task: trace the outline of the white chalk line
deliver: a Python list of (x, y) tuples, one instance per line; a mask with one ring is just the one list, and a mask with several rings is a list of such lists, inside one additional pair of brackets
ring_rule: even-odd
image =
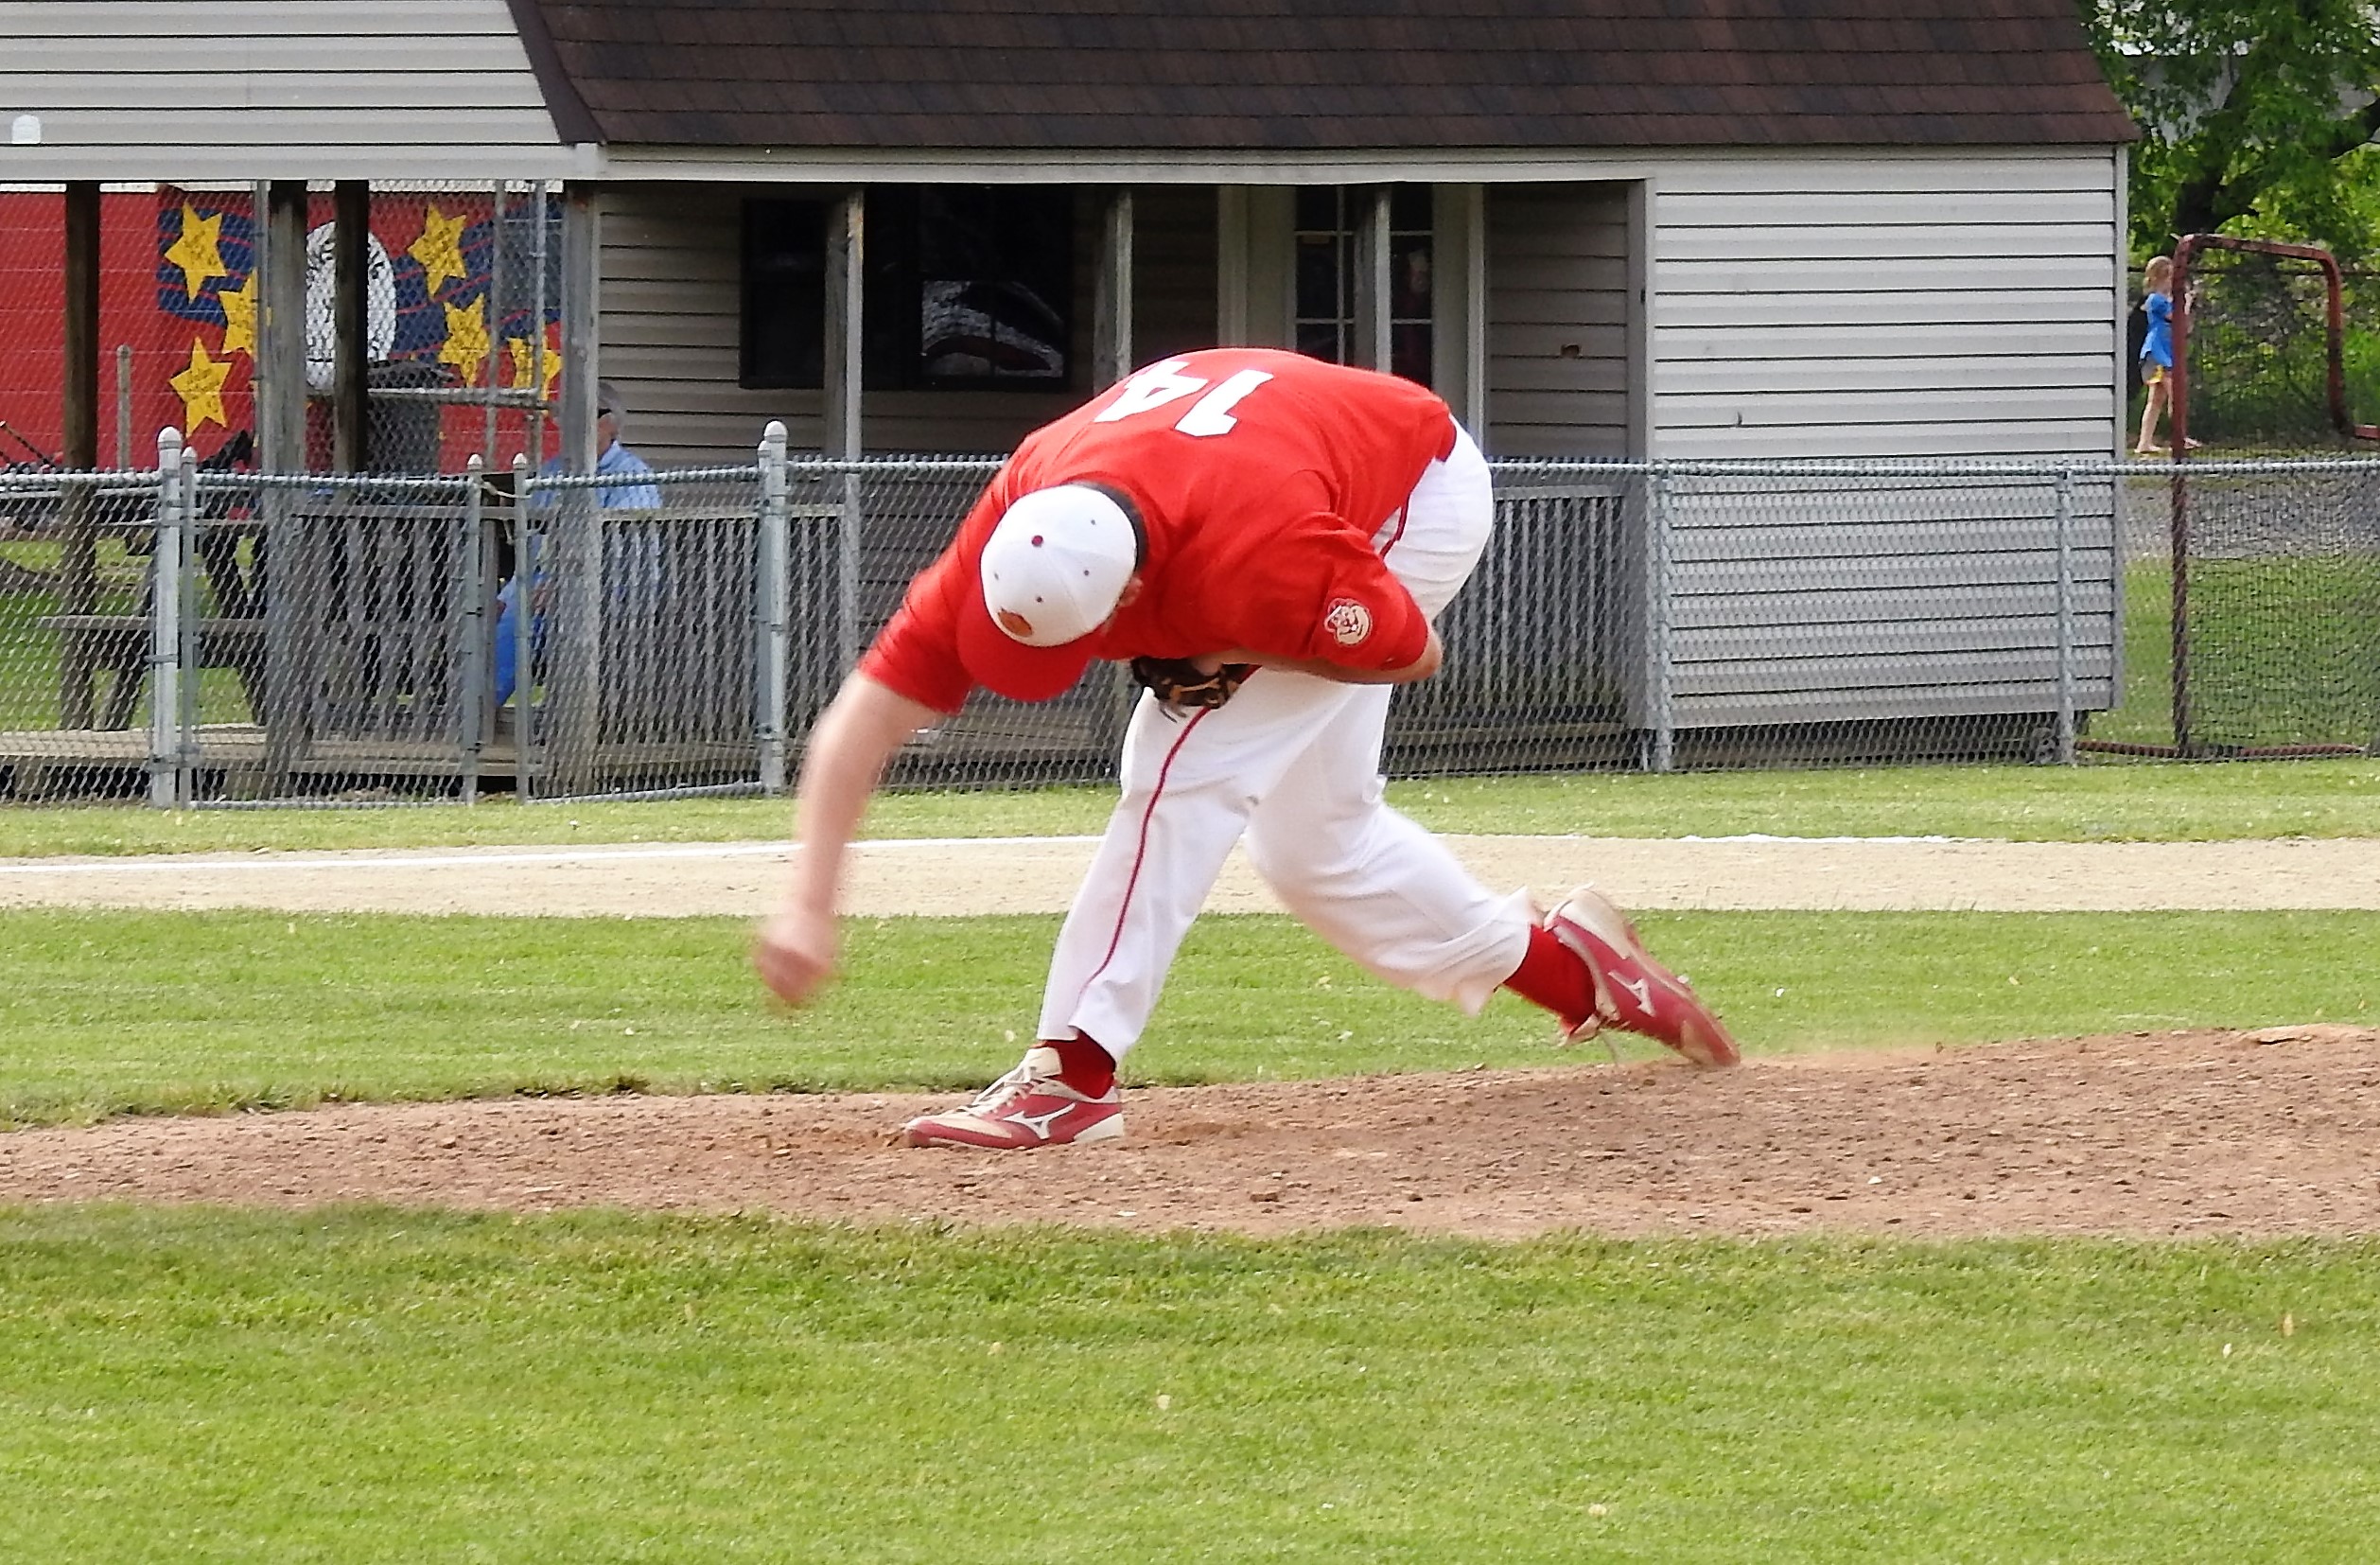
[[(625, 860), (709, 859), (790, 856), (790, 845), (783, 842), (691, 844), (515, 851), (499, 849), (439, 855), (381, 855), (367, 850), (334, 857), (244, 856), (239, 858), (173, 855), (58, 861), (26, 860), (0, 863), (0, 875), (48, 875), (152, 873), (233, 870), (283, 872), (290, 870), (376, 869), (451, 869), (510, 864), (608, 863)], [(920, 838), (871, 839), (854, 846), (865, 851), (1089, 844), (1097, 842), (1095, 835), (1003, 838)]]
[[(487, 849), (443, 854), (385, 854), (374, 850), (357, 850), (335, 856), (295, 857), (269, 854), (230, 857), (170, 854), (64, 860), (30, 859), (0, 862), (0, 876), (167, 873), (229, 870), (257, 872), (354, 869), (453, 869), (512, 864), (549, 865), (644, 860), (691, 860), (790, 856), (791, 844), (779, 841), (648, 845), (589, 845), (578, 848)], [(1549, 842), (1601, 840), (1664, 840), (1686, 844), (1810, 846), (1962, 845), (2018, 848), (2115, 848), (2159, 846), (2154, 844), (2014, 842), (2007, 839), (1968, 838), (1936, 835), (1799, 836), (1758, 833), (1724, 835), (1688, 835), (1665, 839), (1601, 839), (1587, 834), (1440, 834), (1452, 837), (1474, 835), (1537, 837)], [(1030, 836), (881, 838), (855, 842), (854, 850), (867, 853), (1006, 849), (1090, 845), (1100, 839), (1091, 835)]]

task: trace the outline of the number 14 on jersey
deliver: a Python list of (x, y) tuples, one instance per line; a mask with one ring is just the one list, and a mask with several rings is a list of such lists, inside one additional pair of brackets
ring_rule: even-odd
[(1126, 380), (1115, 399), (1094, 418), (1096, 423), (1112, 423), (1162, 409), (1191, 396), (1199, 397), (1173, 425), (1176, 431), (1194, 437), (1220, 436), (1231, 431), (1238, 421), (1231, 410), (1272, 377), (1268, 371), (1241, 370), (1211, 387), (1207, 378), (1181, 373), (1188, 360), (1172, 358), (1146, 367)]

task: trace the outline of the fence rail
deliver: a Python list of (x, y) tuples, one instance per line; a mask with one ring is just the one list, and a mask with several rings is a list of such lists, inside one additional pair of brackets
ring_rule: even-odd
[[(793, 459), (774, 425), (750, 464), (654, 473), (659, 505), (618, 506), (605, 479), (480, 469), (448, 477), (275, 477), (200, 470), (169, 431), (150, 470), (0, 475), (0, 782), (13, 800), (138, 796), (164, 807), (782, 791), (812, 721), (996, 466), (984, 458)], [(1926, 462), (1496, 463), (1498, 529), (1470, 585), (1444, 619), (1444, 672), (1397, 697), (1383, 765), (1393, 775), (1997, 758), (2040, 761), (2373, 753), (2380, 725), (2380, 461), (2045, 462), (1949, 459)], [(1031, 707), (987, 697), (906, 747), (892, 769), (897, 785), (1006, 785), (1105, 780), (1134, 693), (1104, 664), (1059, 699)]]

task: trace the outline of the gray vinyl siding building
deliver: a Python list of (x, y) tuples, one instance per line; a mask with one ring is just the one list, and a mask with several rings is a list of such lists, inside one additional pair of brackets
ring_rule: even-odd
[(0, 0), (0, 123), (35, 119), (0, 147), (0, 179), (15, 183), (78, 180), (201, 183), (282, 178), (412, 180), (565, 177), (574, 167), (506, 0)]
[[(562, 179), (580, 202), (578, 409), (590, 425), (594, 375), (623, 388), (637, 448), (656, 464), (742, 460), (773, 418), (806, 450), (999, 452), (1131, 363), (1217, 342), (1299, 346), (1299, 192), (1427, 190), (1429, 378), (1497, 458), (1744, 459), (2107, 458), (2122, 440), (2126, 119), (2086, 49), (2069, 0), (1584, 0), (1559, 9), (1431, 0), (1310, 12), (1290, 0), (1111, 0), (1052, 10), (1018, 0), (956, 7), (925, 0), (402, 0), (369, 5), (279, 0), (0, 1), (0, 122), (37, 118), (38, 139), (0, 148), (0, 181)], [(1925, 491), (1808, 480), (1787, 522), (1722, 478), (1691, 478), (1669, 501), (1669, 554), (1654, 567), (1639, 506), (1611, 569), (1672, 604), (1666, 711), (1681, 730), (2039, 712), (2053, 706), (2058, 499), (2039, 484)], [(927, 185), (1072, 191), (1074, 299), (1062, 384), (936, 389), (863, 382), (855, 354), (814, 390), (746, 384), (745, 202), (791, 196), (847, 203)], [(2116, 658), (2112, 501), (2103, 488), (2066, 519), (2067, 565), (2083, 596), (2081, 707), (2111, 704)], [(1634, 662), (1614, 675), (1637, 723), (1655, 695)]]
[[(1636, 177), (1595, 179), (1591, 163), (1491, 183), (1436, 184), (1442, 210), (1476, 194), (1485, 207), (1483, 443), (1494, 456), (1707, 459), (2111, 455), (2126, 391), (2114, 356), (2126, 304), (2120, 260), (2121, 150), (2026, 149), (1681, 156)], [(641, 439), (673, 460), (714, 460), (746, 448), (757, 419), (787, 418), (797, 445), (814, 445), (819, 399), (736, 388), (739, 204), (782, 185), (683, 183), (640, 172), (604, 196), (603, 345), (606, 376), (636, 391)], [(1290, 185), (1136, 184), (1135, 360), (1224, 341), (1294, 346), (1286, 308), (1290, 235), (1284, 207)], [(870, 449), (999, 451), (1079, 395), (1006, 392), (1001, 407), (982, 397), (870, 396)], [(1251, 301), (1235, 331), (1217, 294), (1219, 193), (1253, 214), (1238, 237)], [(1461, 408), (1464, 296), (1449, 289), (1439, 297), (1441, 392)], [(1461, 237), (1455, 222), (1441, 221), (1440, 243)]]
[(2116, 148), (1918, 149), (1673, 159), (1660, 171), (1649, 263), (1654, 301), (1652, 386), (1657, 455), (1683, 457), (2111, 455), (2124, 389), (2114, 370), (2123, 312), (2123, 160)]
[[(1982, 149), (1680, 158), (1664, 168), (1653, 205), (1650, 455), (1670, 458), (2106, 458), (2120, 451), (2127, 384), (2122, 360), (2124, 158), (2120, 149)], [(2032, 712), (2056, 705), (2060, 496), (2046, 483), (1889, 487), (1822, 479), (1760, 487), (1798, 491), (1794, 521), (1754, 520), (1740, 487), (1708, 478), (1689, 482), (1671, 508), (1672, 714), (1688, 730)], [(2085, 711), (2113, 705), (2118, 667), (2114, 487), (2102, 483), (2070, 493), (2066, 520), (2074, 696)]]

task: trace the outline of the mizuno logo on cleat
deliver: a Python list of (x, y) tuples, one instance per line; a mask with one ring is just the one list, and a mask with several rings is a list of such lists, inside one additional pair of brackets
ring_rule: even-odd
[(1634, 996), (1640, 1008), (1650, 1015), (1655, 1010), (1652, 997), (1652, 987), (1649, 980), (1642, 976), (1634, 979), (1619, 978), (1615, 981)]
[(1059, 1107), (1040, 1115), (1013, 1114), (1004, 1117), (1012, 1121), (1027, 1126), (1042, 1140), (1050, 1139), (1052, 1124), (1069, 1112), (1071, 1105), (1060, 1105)]

